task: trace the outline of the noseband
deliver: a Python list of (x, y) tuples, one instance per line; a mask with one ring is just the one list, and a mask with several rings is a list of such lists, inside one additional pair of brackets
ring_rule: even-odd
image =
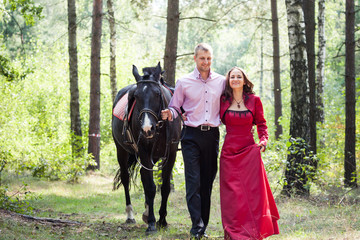
[[(160, 121), (159, 118), (161, 112), (167, 105), (167, 101), (161, 85), (159, 84), (161, 83), (151, 80), (141, 80), (137, 82), (137, 86), (140, 83), (151, 83), (155, 84), (159, 87), (160, 91), (161, 99), (161, 106), (158, 114), (153, 111), (152, 109), (146, 108), (142, 109), (139, 113), (138, 119), (140, 120), (143, 114), (148, 113), (152, 115), (156, 120), (157, 121), (155, 133), (155, 143), (160, 133), (159, 130), (163, 127), (165, 122), (160, 118)], [(169, 150), (169, 144), (167, 140), (165, 151), (165, 158), (163, 158), (163, 163), (162, 167), (157, 170), (150, 168), (145, 167), (139, 160), (137, 156), (137, 153), (135, 151), (136, 158), (140, 166), (145, 169), (149, 171), (158, 171), (162, 170), (167, 162), (167, 160), (169, 156), (170, 151)], [(153, 147), (151, 151), (151, 156), (150, 158), (153, 166), (155, 166), (155, 164), (153, 161), (152, 157), (154, 149), (154, 144)], [(170, 130), (167, 124), (167, 132), (166, 130), (167, 139)], [(140, 139), (140, 137), (139, 136), (137, 143), (138, 146)]]
[(139, 113), (138, 119), (140, 120), (143, 114), (148, 113), (152, 115), (156, 120), (157, 124), (156, 125), (157, 129), (162, 127), (164, 125), (164, 121), (160, 119), (159, 121), (159, 119), (160, 113), (161, 115), (161, 110), (165, 109), (166, 105), (165, 103), (167, 103), (164, 93), (160, 84), (160, 83), (157, 82), (152, 80), (141, 80), (137, 82), (137, 86), (140, 83), (151, 83), (155, 84), (159, 87), (161, 94), (161, 105), (160, 109), (158, 113), (155, 113), (152, 109), (146, 108), (142, 109)]

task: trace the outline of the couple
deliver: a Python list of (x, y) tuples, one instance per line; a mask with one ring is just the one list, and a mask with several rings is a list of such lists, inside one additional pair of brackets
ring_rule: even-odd
[[(242, 69), (235, 67), (228, 72), (226, 78), (210, 70), (213, 55), (212, 49), (208, 44), (200, 43), (195, 47), (194, 56), (196, 66), (195, 70), (177, 81), (174, 94), (167, 109), (163, 110), (161, 114), (163, 120), (171, 120), (177, 117), (181, 106), (185, 112), (186, 118), (185, 123), (186, 127), (185, 134), (181, 142), (181, 147), (184, 161), (186, 188), (186, 198), (189, 212), (192, 220), (191, 237), (197, 239), (207, 236), (205, 231), (209, 221), (212, 187), (217, 171), (217, 160), (219, 148), (219, 126), (222, 121), (226, 126), (226, 135), (220, 158), (220, 193), (222, 221), (225, 239), (262, 239), (279, 232), (277, 222), (279, 215), (270, 189), (260, 153), (265, 151), (268, 136), (266, 123), (260, 98), (253, 94), (253, 86)], [(252, 132), (252, 124), (256, 124), (260, 142), (255, 144)]]

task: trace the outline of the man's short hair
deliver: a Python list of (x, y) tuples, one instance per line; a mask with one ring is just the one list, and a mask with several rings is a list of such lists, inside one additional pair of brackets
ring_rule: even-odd
[(194, 51), (194, 55), (197, 56), (198, 52), (201, 50), (208, 52), (210, 52), (212, 56), (213, 52), (213, 50), (211, 46), (209, 44), (205, 43), (200, 43), (195, 47)]

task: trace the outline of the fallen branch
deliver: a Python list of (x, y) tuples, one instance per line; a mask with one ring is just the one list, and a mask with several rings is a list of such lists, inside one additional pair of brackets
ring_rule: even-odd
[(347, 194), (355, 189), (358, 189), (356, 188), (352, 188), (346, 192), (345, 193), (342, 197), (338, 204), (338, 205), (342, 204), (342, 203), (345, 198)]
[(21, 217), (31, 220), (35, 221), (48, 222), (60, 224), (82, 224), (81, 222), (75, 221), (65, 220), (49, 218), (34, 217), (29, 215), (20, 214), (16, 213), (13, 213)]

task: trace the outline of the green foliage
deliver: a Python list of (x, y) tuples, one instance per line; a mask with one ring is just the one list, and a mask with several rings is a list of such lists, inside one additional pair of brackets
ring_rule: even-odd
[(33, 25), (35, 24), (35, 20), (36, 18), (41, 19), (42, 17), (42, 13), (43, 7), (41, 6), (37, 6), (33, 0), (4, 0), (4, 5), (8, 4), (10, 5), (10, 9), (12, 12), (19, 11), (23, 17), (27, 25)]
[[(68, 82), (63, 70), (67, 67), (61, 67), (61, 63), (67, 66), (65, 58), (61, 62), (61, 55), (53, 54), (54, 60), (47, 62), (41, 59), (42, 55), (32, 58), (31, 61), (37, 64), (32, 66), (36, 71), (28, 76), (22, 81), (9, 82), (2, 80), (0, 86), (0, 101), (9, 103), (0, 105), (1, 112), (0, 117), (0, 144), (3, 150), (11, 153), (11, 158), (7, 159), (8, 164), (7, 168), (15, 171), (20, 174), (21, 173), (30, 171), (32, 175), (52, 179), (64, 179), (70, 181), (76, 181), (85, 171), (88, 165), (93, 163), (91, 157), (86, 154), (78, 158), (72, 158), (71, 145), (69, 102)], [(41, 71), (37, 71), (42, 68), (47, 70)], [(80, 141), (86, 141), (85, 137)]]
[(23, 214), (24, 213), (28, 213), (26, 214), (32, 213), (33, 208), (30, 205), (29, 201), (37, 199), (39, 199), (39, 197), (27, 190), (27, 184), (23, 183), (23, 184), (20, 189), (16, 192), (9, 195), (9, 190), (7, 186), (1, 186), (0, 184), (0, 209), (4, 209), (15, 212)]
[(32, 70), (28, 68), (21, 72), (17, 69), (14, 67), (9, 58), (6, 57), (2, 55), (0, 55), (0, 76), (3, 76), (7, 81), (22, 80), (26, 77), (26, 75), (32, 72)]
[(288, 155), (286, 166), (284, 188), (284, 194), (293, 194), (308, 195), (310, 192), (310, 183), (316, 179), (317, 168), (318, 162), (318, 158), (313, 153), (310, 149), (310, 147), (304, 139), (300, 138), (290, 138), (288, 143), (286, 145), (288, 149), (287, 151)]

